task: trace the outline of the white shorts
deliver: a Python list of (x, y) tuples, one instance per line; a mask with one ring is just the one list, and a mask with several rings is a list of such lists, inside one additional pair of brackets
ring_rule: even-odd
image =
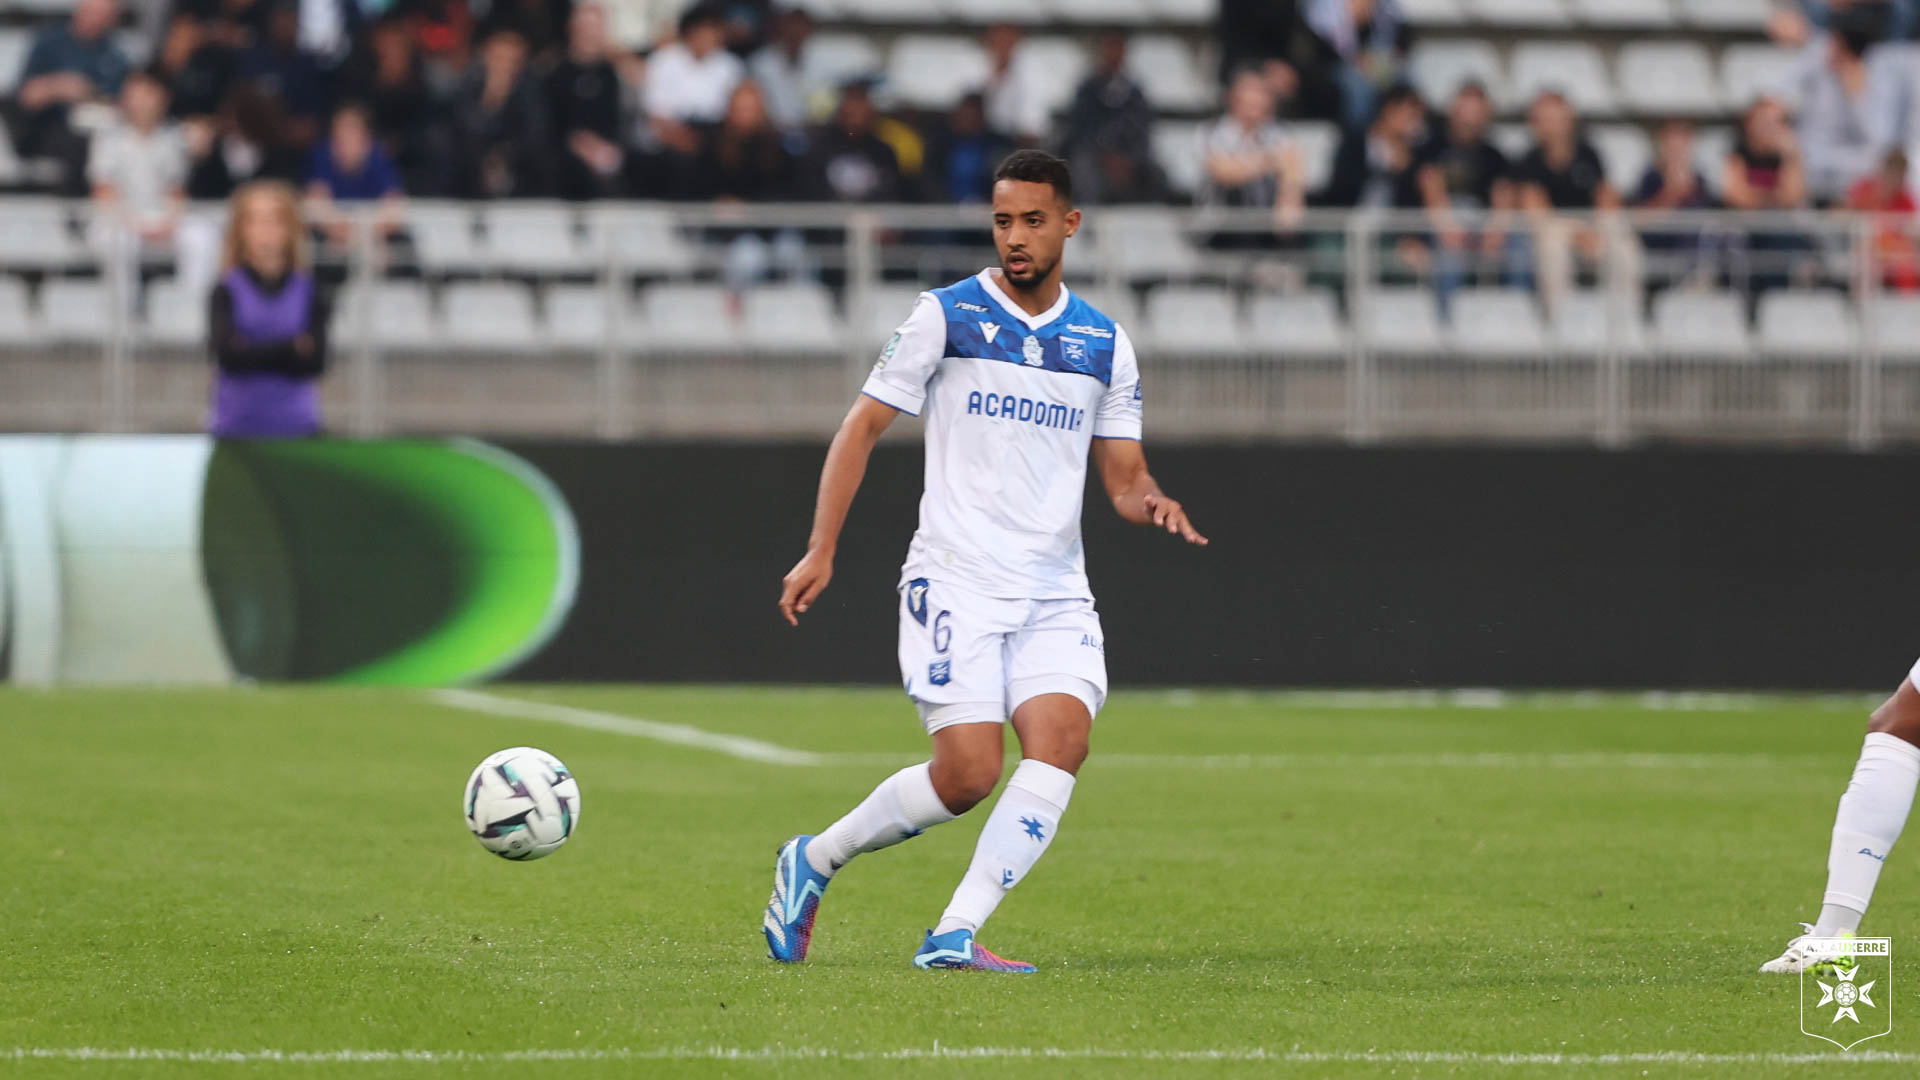
[[(1091, 715), (1097, 715), (1107, 691), (1103, 633), (1091, 599), (1024, 600), (983, 597), (945, 582), (916, 578), (901, 586), (899, 657), (905, 689), (918, 706), (928, 734), (954, 723), (1004, 721), (1022, 702), (1045, 693), (1068, 693), (1082, 700)], [(976, 706), (971, 711), (944, 708), (963, 705)]]

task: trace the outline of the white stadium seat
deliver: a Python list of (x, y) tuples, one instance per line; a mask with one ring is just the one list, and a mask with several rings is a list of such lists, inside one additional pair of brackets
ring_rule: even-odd
[(602, 206), (590, 210), (587, 251), (597, 259), (604, 245), (610, 245), (619, 264), (628, 270), (650, 275), (674, 276), (688, 274), (696, 264), (695, 252), (676, 224), (671, 211), (654, 208)]
[(745, 341), (754, 348), (769, 351), (834, 351), (845, 345), (844, 329), (835, 311), (831, 292), (818, 284), (785, 284), (748, 289), (743, 295)]
[(1410, 51), (1408, 61), (1409, 79), (1427, 102), (1441, 108), (1465, 82), (1474, 81), (1483, 84), (1496, 102), (1503, 103), (1509, 98), (1499, 54), (1491, 44), (1477, 40), (1416, 40)]
[[(1195, 0), (1049, 0), (1057, 18), (1067, 22), (1129, 25), (1142, 25), (1157, 22), (1176, 22), (1193, 23), (1198, 21), (1187, 12)], [(1168, 8), (1166, 13), (1161, 12), (1163, 7)], [(1213, 15), (1210, 10), (1206, 18)]]
[(145, 290), (144, 305), (143, 336), (148, 340), (169, 345), (204, 347), (207, 341), (208, 325), (208, 288), (190, 289), (177, 279), (170, 278), (154, 281)]
[(1589, 43), (1572, 41), (1526, 41), (1514, 47), (1511, 57), (1508, 105), (1524, 109), (1541, 91), (1556, 90), (1564, 94), (1583, 117), (1611, 115), (1616, 111), (1616, 102), (1606, 68), (1598, 51)]
[(847, 16), (857, 21), (931, 23), (943, 21), (949, 17), (949, 8), (936, 0), (836, 0)]
[(1897, 362), (1920, 362), (1920, 296), (1883, 295), (1876, 298), (1869, 310), (1867, 331), (1884, 359)]
[(1616, 83), (1624, 106), (1629, 111), (1650, 115), (1710, 116), (1722, 112), (1722, 97), (1709, 56), (1698, 43), (1684, 41), (1632, 42), (1623, 46), (1618, 55)]
[(1683, 21), (1691, 25), (1715, 30), (1756, 32), (1764, 30), (1773, 5), (1760, 0), (1676, 0)]
[(441, 340), (426, 285), (418, 281), (399, 279), (387, 279), (375, 283), (367, 299), (369, 324), (372, 340), (384, 346), (422, 348), (430, 347)]
[(67, 227), (65, 211), (59, 204), (45, 200), (0, 199), (0, 264), (19, 266), (56, 266), (73, 262), (81, 256), (80, 245)]
[(1370, 296), (1358, 322), (1358, 332), (1369, 347), (1380, 350), (1403, 352), (1433, 352), (1441, 346), (1442, 336), (1435, 295), (1426, 288), (1392, 287), (1377, 290)]
[(596, 350), (605, 345), (607, 330), (606, 323), (610, 315), (609, 299), (602, 286), (565, 284), (548, 287), (544, 294), (543, 312), (538, 325), (538, 335), (543, 342), (562, 347)]
[(663, 284), (649, 287), (643, 295), (640, 317), (632, 327), (639, 340), (650, 346), (664, 349), (733, 347), (741, 344), (742, 335), (725, 289), (718, 285), (700, 284)]
[(800, 64), (802, 85), (836, 87), (860, 76), (877, 76), (885, 70), (882, 55), (872, 36), (867, 34), (821, 32), (810, 36), (802, 52)]
[(1231, 294), (1220, 287), (1166, 286), (1149, 291), (1146, 302), (1144, 335), (1153, 348), (1168, 356), (1196, 353), (1223, 353), (1240, 351), (1245, 343)]
[(1198, 269), (1199, 257), (1176, 217), (1161, 210), (1138, 210), (1114, 208), (1102, 211), (1095, 220), (1092, 237), (1096, 242), (1096, 256), (1100, 264), (1129, 280), (1177, 278), (1189, 276)]
[(1463, 289), (1451, 298), (1450, 340), (1455, 350), (1472, 356), (1493, 355), (1502, 356), (1521, 355), (1538, 356), (1546, 351), (1546, 336), (1535, 299), (1531, 293), (1521, 289)]
[(1527, 124), (1519, 122), (1493, 123), (1489, 136), (1490, 140), (1498, 150), (1508, 158), (1510, 164), (1517, 164), (1529, 151), (1533, 144), (1533, 138)]
[(1587, 136), (1604, 164), (1608, 180), (1624, 198), (1630, 198), (1653, 159), (1651, 140), (1644, 129), (1637, 125), (1623, 124), (1598, 124), (1588, 127)]
[(1044, 0), (969, 0), (965, 3), (948, 8), (948, 17), (958, 21), (983, 25), (1001, 22), (1028, 24), (1047, 21), (1052, 15)]
[(108, 296), (104, 283), (98, 280), (48, 280), (40, 286), (40, 321), (47, 337), (63, 341), (100, 342), (107, 339), (113, 320), (109, 317)]
[(476, 266), (480, 261), (474, 214), (470, 207), (457, 204), (416, 203), (408, 208), (406, 222), (422, 264), (433, 269)]
[(16, 89), (32, 43), (32, 32), (23, 28), (0, 28), (0, 92), (11, 95)]
[(535, 330), (532, 293), (527, 286), (513, 282), (486, 281), (482, 282), (457, 282), (447, 286), (442, 297), (445, 319), (445, 333), (449, 340), (471, 348), (510, 350), (530, 348), (541, 341)]
[[(1218, 0), (1148, 0), (1143, 6), (1155, 21), (1186, 24), (1198, 26), (1210, 26), (1218, 14)], [(1077, 0), (1080, 5), (1097, 4), (1104, 6), (1113, 0)], [(1054, 0), (1056, 8), (1065, 11), (1068, 5), (1076, 0)]]
[(917, 285), (889, 285), (877, 286), (866, 295), (867, 309), (863, 326), (857, 324), (852, 327), (855, 337), (853, 347), (857, 350), (871, 350), (877, 353), (907, 318), (923, 288)]
[(590, 261), (575, 230), (576, 218), (573, 209), (562, 204), (523, 203), (502, 202), (487, 205), (484, 212), (484, 241), (480, 250), (487, 265), (502, 269), (558, 272), (586, 268)]
[(1714, 190), (1718, 190), (1726, 157), (1732, 152), (1737, 140), (1736, 132), (1730, 127), (1717, 126), (1698, 129), (1695, 134), (1694, 164), (1696, 168)]
[(1441, 26), (1454, 27), (1467, 22), (1468, 16), (1464, 0), (1402, 0), (1400, 6), (1403, 18), (1411, 25), (1419, 27)]
[(1500, 26), (1547, 28), (1560, 28), (1570, 25), (1572, 20), (1562, 0), (1466, 0), (1469, 12), (1477, 21)]
[(1750, 344), (1743, 297), (1729, 292), (1699, 292), (1671, 290), (1660, 295), (1654, 302), (1652, 332), (1654, 344), (1664, 350), (1682, 354), (1739, 357), (1749, 354)]
[(1549, 328), (1552, 341), (1562, 349), (1588, 353), (1606, 351), (1610, 349), (1638, 350), (1645, 346), (1645, 330), (1636, 312), (1623, 316), (1616, 314), (1612, 300), (1606, 293), (1596, 290), (1576, 290), (1563, 296), (1552, 311)]
[(1723, 100), (1730, 109), (1743, 110), (1759, 97), (1782, 92), (1796, 60), (1794, 51), (1773, 45), (1742, 42), (1730, 45), (1722, 52), (1720, 59), (1720, 81)]
[(1155, 123), (1150, 136), (1153, 155), (1169, 186), (1176, 193), (1190, 195), (1199, 190), (1204, 180), (1204, 163), (1199, 152), (1198, 133), (1206, 124), (1200, 122), (1163, 120)]
[(887, 87), (906, 102), (919, 107), (943, 109), (951, 108), (963, 95), (984, 86), (989, 72), (988, 60), (981, 45), (974, 39), (942, 35), (904, 34), (895, 41), (888, 62)]
[(1247, 304), (1248, 348), (1258, 353), (1283, 357), (1298, 355), (1321, 356), (1342, 352), (1347, 347), (1347, 334), (1333, 295), (1325, 290), (1316, 289), (1297, 293), (1274, 295), (1256, 295)]
[(1125, 67), (1140, 83), (1147, 98), (1157, 109), (1179, 111), (1211, 110), (1218, 106), (1219, 93), (1216, 83), (1202, 68), (1199, 57), (1185, 40), (1175, 35), (1156, 33), (1138, 35), (1130, 39)]
[(20, 277), (10, 276), (0, 276), (0, 344), (19, 344), (30, 343), (38, 337), (38, 323), (33, 314), (25, 281)]
[(1071, 290), (1082, 299), (1122, 327), (1130, 337), (1141, 331), (1141, 315), (1132, 290), (1125, 288), (1110, 292), (1096, 287), (1082, 289), (1076, 287)]
[(1671, 26), (1675, 20), (1675, 13), (1670, 0), (1570, 0), (1569, 5), (1574, 15), (1582, 24), (1599, 27), (1657, 28)]
[(1827, 291), (1805, 290), (1777, 290), (1762, 294), (1759, 305), (1755, 343), (1764, 352), (1803, 355), (1841, 356), (1849, 354), (1859, 345), (1860, 335), (1852, 309), (1840, 295)]
[(1071, 38), (1052, 36), (1048, 37), (1028, 37), (1020, 46), (1024, 63), (1032, 63), (1040, 73), (1041, 98), (1050, 113), (1062, 112), (1069, 106), (1076, 91), (1089, 70), (1088, 55), (1085, 46)]

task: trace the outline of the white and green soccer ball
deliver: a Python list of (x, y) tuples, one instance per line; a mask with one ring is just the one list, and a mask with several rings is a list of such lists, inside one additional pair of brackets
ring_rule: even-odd
[(579, 785), (567, 767), (551, 754), (532, 747), (514, 747), (489, 755), (472, 773), (463, 795), (463, 809), (471, 832), (484, 848), (504, 858), (523, 861), (545, 857), (559, 848), (577, 827), (580, 811)]

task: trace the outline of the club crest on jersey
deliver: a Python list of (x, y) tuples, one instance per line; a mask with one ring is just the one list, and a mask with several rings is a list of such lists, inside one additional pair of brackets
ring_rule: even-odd
[(1032, 335), (1027, 335), (1023, 341), (1022, 352), (1026, 365), (1037, 367), (1044, 365), (1044, 349), (1038, 338)]
[(1065, 358), (1070, 361), (1083, 363), (1087, 360), (1086, 344), (1083, 340), (1062, 336), (1057, 339), (1061, 342)]
[(924, 577), (908, 582), (906, 597), (909, 614), (922, 626), (926, 625), (928, 614), (927, 600), (930, 582)]
[(895, 355), (902, 336), (897, 330), (890, 338), (884, 346), (875, 365), (875, 371), (884, 369), (889, 360)]
[(981, 326), (986, 342), (991, 343), (993, 342), (1000, 328), (999, 324), (992, 322), (981, 321)]

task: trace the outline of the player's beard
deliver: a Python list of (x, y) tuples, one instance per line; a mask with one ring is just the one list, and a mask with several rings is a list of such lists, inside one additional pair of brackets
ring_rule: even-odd
[(1035, 289), (1050, 277), (1059, 261), (1043, 264), (1028, 251), (1028, 267), (1023, 275), (1017, 275), (1007, 264), (1007, 260), (1003, 257), (1001, 267), (1003, 278), (1010, 284), (1023, 291)]

